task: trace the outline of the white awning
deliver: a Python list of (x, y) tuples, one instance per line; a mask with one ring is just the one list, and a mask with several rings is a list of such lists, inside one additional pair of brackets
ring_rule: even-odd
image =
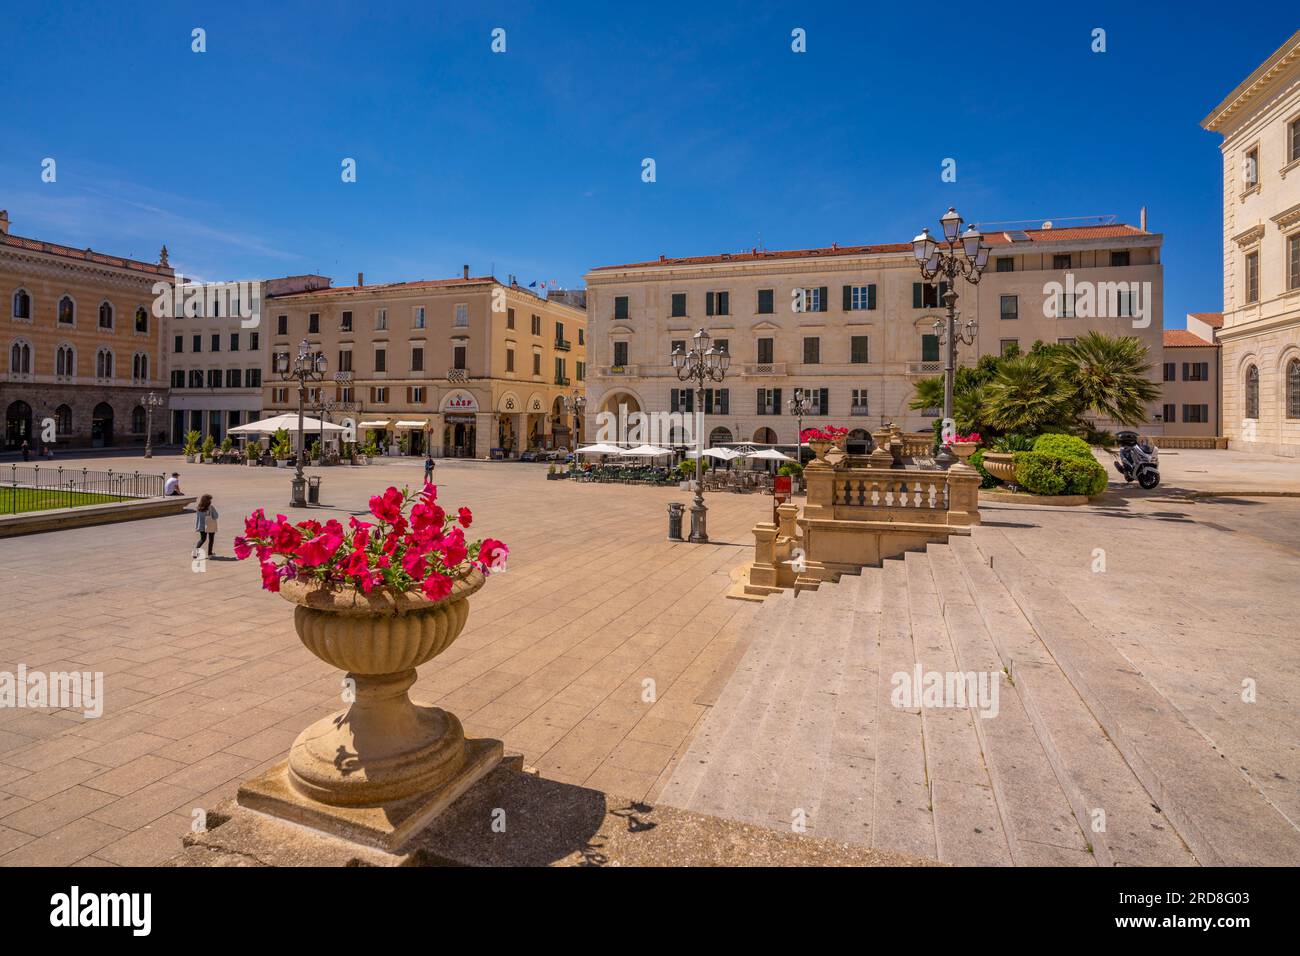
[(385, 428), (389, 425), (389, 420), (377, 420), (373, 421), (365, 421), (360, 423), (357, 427), (364, 428)]
[(401, 429), (423, 429), (427, 427), (428, 421), (426, 418), (421, 420), (399, 420), (395, 423), (395, 427)]
[[(282, 429), (291, 432), (298, 432), (298, 414), (286, 413), (274, 417), (227, 429), (227, 434), (240, 435), (260, 435), (273, 434)], [(304, 415), (303, 420), (304, 432), (324, 432), (331, 433), (345, 431), (343, 426), (325, 422)]]

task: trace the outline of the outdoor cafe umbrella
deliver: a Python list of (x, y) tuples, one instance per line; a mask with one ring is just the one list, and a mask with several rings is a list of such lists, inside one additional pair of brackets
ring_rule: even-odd
[(793, 461), (794, 459), (772, 448), (766, 448), (744, 455), (748, 459), (754, 459), (780, 461)]
[[(273, 434), (282, 429), (292, 433), (297, 432), (299, 420), (297, 414), (288, 413), (239, 426), (232, 427), (227, 430), (228, 434), (251, 436)], [(346, 431), (346, 427), (304, 416), (302, 420), (304, 432), (339, 432)]]
[(628, 457), (644, 457), (651, 458), (672, 455), (672, 450), (647, 444), (643, 444), (634, 448), (625, 450), (620, 450), (618, 454)]
[(621, 454), (624, 450), (619, 446), (607, 443), (597, 443), (595, 444), (581, 447), (575, 450), (577, 454), (599, 454), (603, 455), (616, 454)]

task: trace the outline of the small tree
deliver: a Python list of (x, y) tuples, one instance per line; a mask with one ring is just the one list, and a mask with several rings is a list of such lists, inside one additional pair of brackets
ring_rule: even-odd
[(192, 430), (186, 433), (184, 445), (182, 451), (184, 455), (191, 456), (198, 453), (201, 436), (197, 430)]
[(202, 454), (204, 458), (210, 459), (216, 446), (215, 438), (212, 434), (208, 434), (205, 438), (202, 445)]

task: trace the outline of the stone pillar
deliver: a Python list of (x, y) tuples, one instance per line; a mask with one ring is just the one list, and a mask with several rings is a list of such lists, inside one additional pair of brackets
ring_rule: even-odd
[(978, 505), (978, 490), (981, 478), (978, 472), (972, 467), (963, 463), (954, 464), (946, 473), (949, 495), (948, 516), (948, 524), (964, 526), (977, 525), (981, 522)]
[(765, 522), (757, 525), (752, 529), (755, 539), (755, 558), (750, 571), (749, 584), (767, 587), (777, 587), (778, 573), (776, 563), (776, 541), (778, 533), (778, 525)]
[(834, 477), (835, 471), (829, 464), (815, 459), (805, 467), (803, 475), (807, 486), (807, 494), (803, 517), (810, 519), (817, 518), (833, 519)]
[(429, 416), (429, 424), (427, 434), (427, 446), (433, 457), (438, 458), (443, 457), (443, 436), (445, 425), (442, 414), (438, 413)]
[(475, 441), (474, 458), (485, 459), (490, 458), (490, 453), (496, 442), (496, 432), (495, 415), (491, 413), (479, 413), (475, 414)]

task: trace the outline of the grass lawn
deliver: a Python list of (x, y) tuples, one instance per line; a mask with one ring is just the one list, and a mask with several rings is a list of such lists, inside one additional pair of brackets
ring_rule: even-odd
[(93, 505), (128, 500), (123, 496), (87, 492), (0, 486), (0, 516), (63, 508)]

